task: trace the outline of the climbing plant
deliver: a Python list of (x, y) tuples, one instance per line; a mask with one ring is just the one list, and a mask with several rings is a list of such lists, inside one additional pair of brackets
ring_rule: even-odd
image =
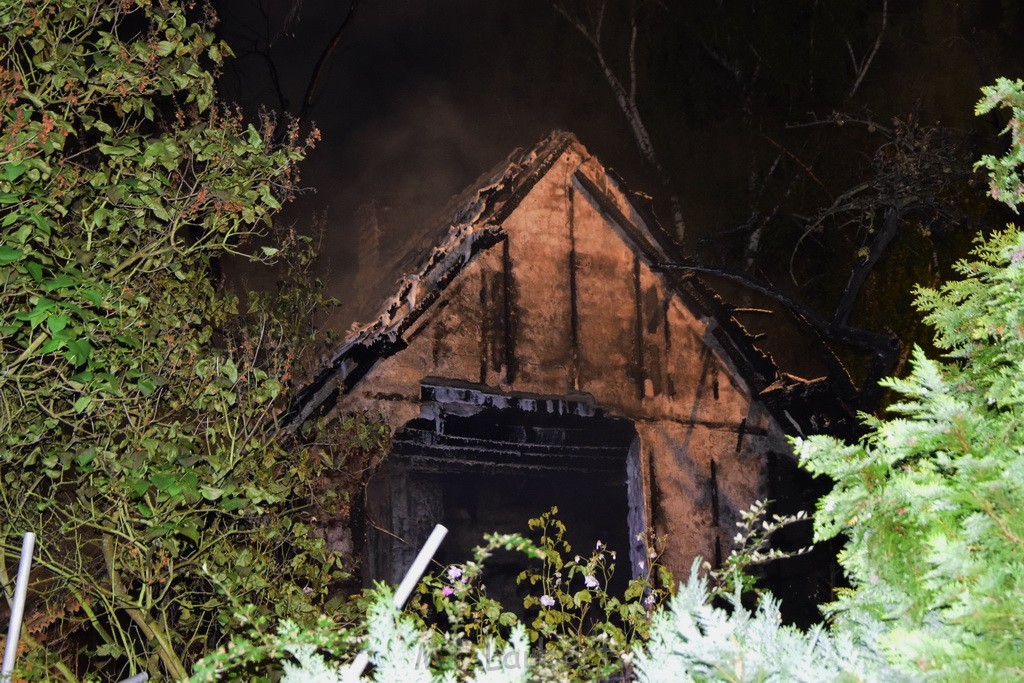
[[(252, 123), (214, 97), (215, 72), (227, 50), (213, 35), (214, 16), (203, 6), (171, 0), (28, 0), (0, 4), (0, 349), (0, 575), (5, 590), (22, 531), (33, 530), (39, 537), (21, 664), (25, 678), (75, 680), (86, 672), (109, 679), (146, 670), (153, 679), (187, 677), (190, 663), (230, 632), (229, 598), (253, 604), (257, 612), (310, 619), (331, 583), (345, 575), (345, 567), (312, 529), (312, 516), (344, 502), (316, 489), (318, 476), (333, 463), (331, 452), (284, 439), (277, 420), (311, 343), (308, 311), (324, 301), (309, 275), (310, 242), (271, 225), (272, 217), (297, 188), (297, 164), (317, 138), (287, 126), (283, 139), (272, 137), (276, 122), (268, 118)], [(230, 254), (256, 261), (278, 261), (284, 294), (238, 298), (217, 284), (218, 259)]]

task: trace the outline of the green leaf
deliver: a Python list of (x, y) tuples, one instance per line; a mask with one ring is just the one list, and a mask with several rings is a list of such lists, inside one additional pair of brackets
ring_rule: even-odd
[(89, 123), (90, 127), (100, 132), (107, 134), (113, 134), (114, 130), (108, 123), (100, 119), (95, 119)]
[(76, 366), (81, 366), (86, 364), (92, 356), (93, 349), (87, 340), (76, 339), (68, 342), (65, 357), (69, 362)]
[(224, 493), (223, 489), (210, 486), (203, 486), (200, 490), (201, 495), (208, 501), (213, 501), (222, 497)]
[(10, 181), (16, 180), (25, 172), (25, 168), (23, 164), (14, 162), (9, 162), (3, 165), (3, 176), (5, 180)]
[(33, 212), (28, 214), (29, 218), (42, 233), (48, 237), (52, 234), (51, 223), (46, 217)]
[(176, 482), (176, 476), (172, 473), (155, 473), (150, 476), (150, 481), (156, 489), (162, 492), (166, 492), (174, 486)]
[(28, 223), (23, 223), (16, 231), (13, 235), (10, 241), (20, 245), (25, 244), (28, 240), (32, 233), (32, 225)]
[(120, 156), (133, 155), (139, 152), (138, 148), (134, 146), (124, 145), (112, 145), (101, 143), (97, 146), (101, 152), (109, 156)]
[(150, 485), (148, 481), (138, 478), (128, 478), (127, 483), (129, 487), (136, 495), (136, 497), (141, 497), (149, 491)]
[(23, 256), (23, 252), (16, 248), (5, 245), (0, 245), (0, 264), (10, 263), (18, 260)]
[(143, 204), (152, 211), (154, 215), (160, 220), (166, 221), (170, 219), (170, 216), (166, 209), (157, 197), (149, 194), (144, 194), (139, 197)]
[(45, 297), (40, 297), (32, 311), (28, 312), (20, 312), (15, 314), (15, 318), (21, 320), (30, 322), (31, 329), (34, 329), (44, 321), (50, 314), (56, 303), (55, 301)]
[(176, 532), (192, 541), (194, 543), (199, 543), (199, 532), (195, 525), (190, 523), (183, 523), (178, 525), (175, 529)]
[(77, 455), (76, 460), (80, 466), (86, 466), (94, 460), (97, 454), (97, 450), (94, 448), (88, 448)]
[(92, 402), (92, 397), (87, 395), (83, 395), (76, 400), (74, 404), (74, 409), (76, 413), (81, 413), (87, 410), (91, 406)]
[(95, 655), (99, 657), (106, 657), (117, 658), (123, 656), (125, 651), (121, 646), (115, 643), (105, 643), (96, 648)]
[(51, 292), (55, 290), (64, 289), (68, 288), (76, 284), (76, 280), (64, 274), (61, 274), (54, 278), (48, 280), (43, 283), (47, 292)]
[(52, 334), (56, 334), (62, 331), (67, 326), (70, 321), (69, 317), (57, 314), (53, 314), (48, 317), (46, 321), (48, 329)]
[(237, 368), (232, 360), (228, 358), (221, 367), (221, 374), (228, 379), (231, 384), (237, 383), (238, 375)]
[(157, 42), (156, 54), (162, 57), (166, 57), (172, 54), (177, 48), (177, 44), (173, 42), (165, 40)]
[(35, 282), (40, 283), (43, 277), (42, 266), (38, 263), (34, 261), (27, 261), (22, 265), (24, 265), (29, 274)]
[(79, 290), (78, 295), (98, 308), (102, 308), (104, 304), (104, 300), (100, 293), (92, 289), (86, 289), (88, 288)]

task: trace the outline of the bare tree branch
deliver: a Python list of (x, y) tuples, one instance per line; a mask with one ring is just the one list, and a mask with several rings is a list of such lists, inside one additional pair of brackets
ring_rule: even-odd
[(790, 276), (794, 284), (798, 284), (794, 270), (796, 256), (804, 240), (815, 231), (820, 229), (825, 220), (844, 209), (846, 203), (857, 195), (871, 189), (871, 182), (863, 182), (850, 189), (837, 197), (830, 207), (821, 212), (817, 218), (810, 223), (797, 241), (791, 253), (789, 267)]
[(799, 165), (810, 178), (820, 187), (825, 188), (824, 184), (814, 173), (812, 169), (787, 148), (782, 145), (766, 134), (759, 131), (759, 134), (767, 141), (786, 155)]
[(884, 36), (887, 27), (888, 15), (888, 0), (883, 0), (881, 21), (881, 25), (877, 36), (872, 48), (863, 60), (859, 65), (854, 57), (852, 48), (848, 41), (847, 45), (850, 51), (851, 60), (853, 60), (855, 72), (857, 77), (851, 89), (848, 94), (848, 97), (853, 97), (859, 88), (871, 65), (878, 51)]
[[(899, 339), (891, 334), (883, 334), (849, 326), (846, 322), (828, 321), (808, 306), (792, 298), (770, 285), (758, 282), (746, 275), (719, 269), (690, 264), (670, 263), (660, 263), (653, 266), (655, 270), (701, 273), (731, 281), (779, 302), (793, 315), (813, 330), (818, 336), (826, 353), (826, 360), (831, 367), (831, 376), (843, 379), (849, 389), (857, 394), (856, 398), (865, 406), (870, 406), (879, 394), (878, 380), (892, 373), (900, 356), (901, 346)], [(868, 375), (862, 387), (856, 388), (846, 369), (836, 355), (829, 342), (837, 342), (872, 355), (872, 360)]]
[(672, 219), (678, 238), (683, 239), (685, 228), (680, 199), (668, 175), (658, 160), (652, 140), (637, 105), (637, 87), (638, 81), (636, 52), (638, 31), (636, 3), (630, 4), (630, 37), (627, 54), (629, 73), (628, 87), (624, 84), (607, 60), (602, 41), (602, 33), (607, 2), (602, 0), (594, 16), (587, 23), (571, 12), (557, 0), (552, 0), (552, 7), (572, 26), (577, 30), (591, 46), (598, 64), (629, 126), (639, 150), (644, 159), (653, 167), (660, 177), (663, 186), (667, 191), (673, 214)]
[(360, 0), (350, 0), (348, 11), (329, 43), (320, 56), (311, 76), (304, 94), (301, 106), (296, 118), (303, 121), (312, 107), (314, 106), (316, 95), (326, 68), (354, 17)]
[(638, 31), (636, 11), (636, 5), (634, 1), (630, 8), (630, 26), (631, 34), (628, 54), (629, 60), (630, 83), (629, 94), (629, 100), (635, 103), (637, 96), (637, 85), (638, 81), (637, 70), (636, 50)]

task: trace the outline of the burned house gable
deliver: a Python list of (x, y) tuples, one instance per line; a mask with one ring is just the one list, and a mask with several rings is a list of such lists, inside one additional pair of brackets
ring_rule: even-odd
[(467, 198), (448, 229), (413, 272), (403, 277), (375, 321), (352, 331), (318, 379), (300, 396), (291, 419), (292, 426), (330, 411), (368, 411), (382, 415), (395, 431), (394, 449), (368, 488), (369, 568), (374, 577), (395, 579), (435, 522), (446, 521), (454, 533), (448, 545), (456, 554), (479, 542), (481, 531), (522, 529), (525, 519), (557, 504), (582, 543), (600, 540), (630, 547), (633, 569), (644, 558), (636, 537), (650, 526), (669, 539), (662, 559), (674, 572), (685, 573), (696, 554), (712, 560), (728, 550), (739, 513), (755, 499), (773, 495), (773, 464), (790, 453), (784, 431), (802, 428), (787, 406), (792, 385), (756, 347), (719, 298), (696, 277), (661, 271), (656, 265), (672, 260), (672, 244), (644, 209), (572, 135), (556, 132), (529, 152), (518, 154)]

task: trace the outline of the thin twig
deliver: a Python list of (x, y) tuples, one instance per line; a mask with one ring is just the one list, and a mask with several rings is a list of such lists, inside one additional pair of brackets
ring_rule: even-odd
[(771, 144), (788, 156), (798, 164), (816, 184), (825, 189), (824, 183), (815, 175), (812, 169), (788, 149), (763, 132), (758, 131), (761, 136)]
[[(857, 79), (848, 94), (848, 97), (853, 97), (857, 91), (868, 71), (878, 51), (887, 27), (888, 11), (888, 0), (883, 0), (881, 23), (880, 28), (872, 49), (860, 66), (857, 72)], [(851, 48), (851, 58), (853, 57)]]

